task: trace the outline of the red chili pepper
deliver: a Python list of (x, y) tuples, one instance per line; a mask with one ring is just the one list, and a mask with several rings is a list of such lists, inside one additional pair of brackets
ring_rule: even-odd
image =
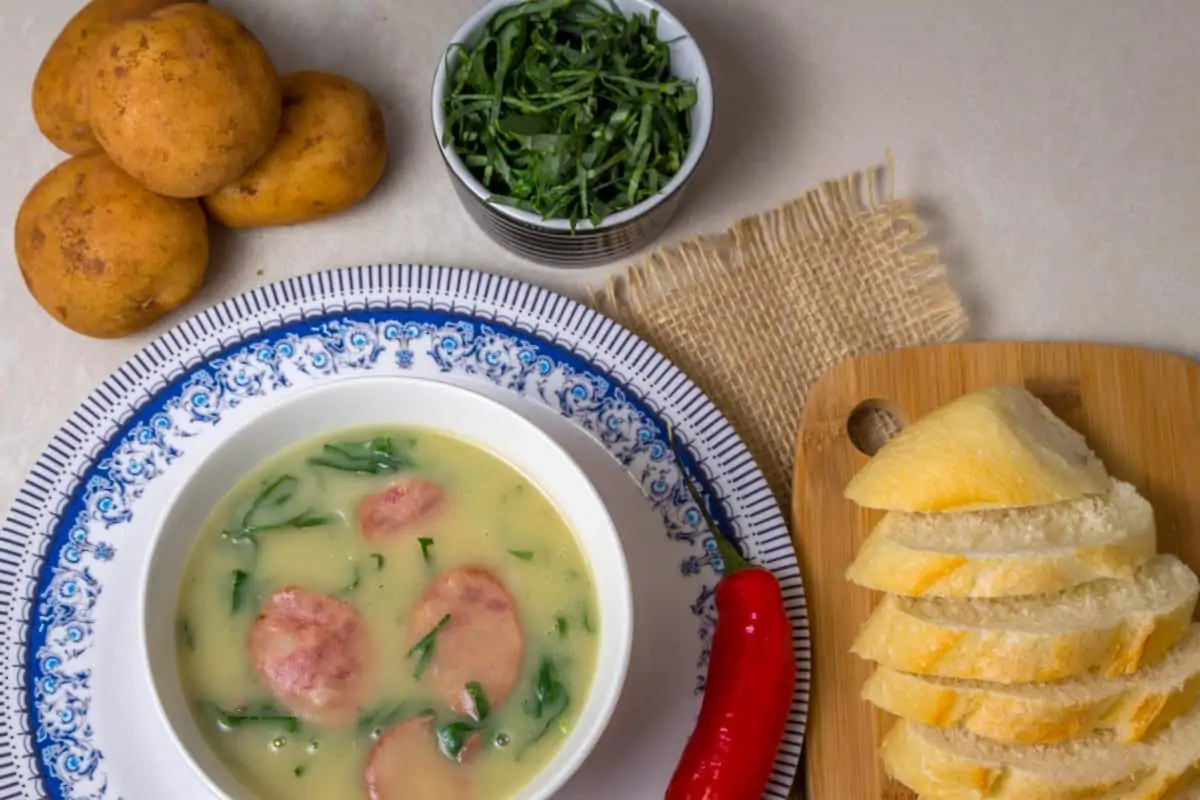
[(791, 624), (784, 607), (780, 586), (772, 572), (748, 563), (718, 530), (679, 460), (684, 479), (715, 537), (725, 568), (715, 594), (718, 619), (711, 646), (705, 693), (698, 720), (666, 791), (665, 800), (757, 800), (766, 789), (785, 730), (793, 697), (796, 673)]

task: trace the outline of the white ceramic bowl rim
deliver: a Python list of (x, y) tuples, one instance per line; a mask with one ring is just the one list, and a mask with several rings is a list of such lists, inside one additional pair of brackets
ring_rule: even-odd
[[(671, 47), (687, 51), (696, 68), (697, 104), (693, 107), (692, 136), (684, 162), (669, 182), (655, 195), (629, 208), (603, 218), (598, 226), (587, 220), (578, 220), (574, 228), (579, 231), (601, 230), (618, 226), (643, 215), (677, 191), (691, 176), (704, 152), (711, 132), (714, 102), (711, 76), (702, 53), (691, 34), (675, 16), (654, 0), (633, 0), (647, 12), (657, 10), (659, 17), (659, 26), (677, 27), (683, 37)], [(444, 159), (460, 182), (482, 202), (511, 218), (532, 226), (559, 231), (571, 231), (571, 221), (559, 218), (543, 219), (540, 215), (497, 202), (489, 204), (491, 194), (464, 164), (452, 147), (444, 143), (445, 118), (443, 104), (449, 64), (457, 58), (455, 44), (471, 41), (498, 10), (526, 0), (491, 0), (462, 25), (441, 57), (435, 74), (432, 93), (432, 110), (434, 134)]]
[[(469, 406), (477, 427), (502, 426), (520, 445), (519, 450), (540, 449), (549, 462), (540, 479), (521, 467), (520, 459), (451, 426), (402, 421), (403, 413), (389, 412), (390, 419), (364, 410), (360, 421), (358, 404), (343, 413), (349, 417), (305, 429), (299, 436), (287, 425), (287, 443), (263, 451), (250, 445), (239, 445), (251, 452), (241, 457), (253, 467), (280, 450), (314, 436), (360, 426), (417, 424), (438, 429), (487, 449), (527, 475), (531, 482), (543, 489), (569, 521), (592, 570), (602, 620), (596, 670), (575, 726), (547, 764), (515, 795), (514, 800), (545, 800), (561, 787), (585, 761), (607, 727), (622, 692), (630, 661), (633, 631), (632, 594), (626, 560), (617, 531), (599, 495), (581, 467), (548, 434), (505, 405), (461, 386), (423, 378), (371, 375), (311, 387), (283, 397), (229, 430), (220, 443), (195, 464), (174, 492), (157, 524), (140, 579), (138, 622), (142, 652), (159, 718), (186, 762), (219, 798), (251, 798), (202, 739), (190, 709), (180, 706), (183, 699), (174, 652), (174, 620), (179, 578), (194, 541), (194, 535), (176, 536), (175, 549), (162, 547), (177, 513), (190, 518), (186, 506), (189, 496), (212, 494), (212, 490), (197, 488), (216, 471), (223, 486), (215, 495), (221, 498), (247, 471), (216, 470), (234, 457), (241, 440), (275, 420), (288, 419), (287, 413), (302, 414), (305, 404), (316, 406), (324, 398), (354, 391), (385, 393), (423, 392), (438, 395), (428, 401), (446, 406), (456, 402)], [(592, 523), (593, 544), (580, 535), (575, 520), (583, 518)], [(562, 506), (561, 494), (573, 493), (578, 511)], [(389, 408), (406, 408), (393, 395), (386, 395)], [(171, 571), (174, 578), (155, 579), (164, 567)], [(596, 564), (598, 551), (604, 555), (603, 564)], [(191, 504), (211, 508), (211, 502)], [(171, 591), (169, 603), (161, 594)]]

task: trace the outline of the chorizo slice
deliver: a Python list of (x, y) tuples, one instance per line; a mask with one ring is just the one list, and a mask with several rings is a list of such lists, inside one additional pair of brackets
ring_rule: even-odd
[(411, 532), (422, 522), (431, 516), (445, 501), (445, 493), (441, 486), (425, 479), (410, 477), (394, 482), (381, 491), (367, 496), (359, 503), (356, 514), (362, 537), (369, 541), (383, 540)]
[(352, 724), (372, 670), (372, 653), (368, 627), (355, 608), (348, 603), (324, 594), (289, 586), (276, 590), (264, 601), (246, 636), (248, 651), (260, 683), (278, 700), (299, 716), (328, 725)]
[(470, 776), (464, 767), (442, 755), (438, 749), (432, 718), (420, 715), (398, 723), (379, 739), (368, 754), (364, 768), (363, 779), (369, 800), (467, 800), (472, 796)]
[(523, 663), (525, 642), (516, 601), (502, 582), (492, 571), (480, 566), (465, 566), (443, 572), (426, 588), (410, 616), (408, 630), (410, 647), (440, 625), (421, 680), (457, 714), (474, 715), (474, 702), (466, 687), (468, 683), (479, 682), (490, 704), (497, 708), (504, 703), (519, 679)]

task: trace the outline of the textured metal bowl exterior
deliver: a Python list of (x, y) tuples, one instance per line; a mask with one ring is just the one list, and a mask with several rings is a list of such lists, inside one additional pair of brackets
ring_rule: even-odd
[(641, 215), (611, 227), (579, 229), (574, 233), (535, 226), (508, 216), (470, 191), (446, 165), (456, 192), (462, 204), (473, 219), (493, 241), (517, 255), (543, 265), (568, 268), (585, 268), (607, 264), (621, 260), (645, 248), (664, 231), (677, 209), (690, 178), (677, 186), (673, 192)]

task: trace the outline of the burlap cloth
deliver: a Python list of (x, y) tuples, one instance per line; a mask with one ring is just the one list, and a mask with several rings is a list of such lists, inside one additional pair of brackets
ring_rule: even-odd
[[(593, 305), (658, 348), (705, 390), (745, 440), (785, 511), (790, 508), (790, 490), (796, 434), (808, 391), (829, 368), (849, 357), (875, 351), (958, 339), (967, 329), (967, 314), (948, 282), (938, 251), (926, 241), (927, 231), (912, 199), (895, 198), (890, 153), (887, 167), (871, 169), (831, 181), (772, 211), (740, 221), (722, 235), (701, 238), (655, 253), (592, 295)], [(892, 421), (883, 417), (861, 419), (856, 441), (879, 441), (891, 433)], [(792, 796), (803, 797), (803, 763)]]
[(894, 198), (893, 169), (890, 164), (827, 182), (779, 208), (738, 222), (722, 235), (698, 238), (652, 255), (592, 295), (593, 305), (654, 345), (704, 389), (745, 440), (784, 509), (788, 509), (795, 440), (807, 392), (828, 369), (850, 356), (912, 345), (953, 340), (966, 332), (967, 315), (947, 280), (938, 251), (926, 242), (927, 231), (911, 199)]

